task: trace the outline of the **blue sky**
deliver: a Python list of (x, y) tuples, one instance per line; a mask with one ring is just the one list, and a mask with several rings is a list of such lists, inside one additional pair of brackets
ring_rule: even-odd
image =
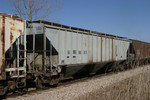
[[(62, 0), (63, 6), (58, 10), (50, 16), (51, 21), (71, 26), (88, 29), (91, 30), (110, 34), (117, 35), (134, 39), (150, 42), (150, 0)], [(13, 9), (8, 2), (10, 0), (1, 0), (0, 3), (0, 12), (10, 13), (11, 14), (13, 10)]]

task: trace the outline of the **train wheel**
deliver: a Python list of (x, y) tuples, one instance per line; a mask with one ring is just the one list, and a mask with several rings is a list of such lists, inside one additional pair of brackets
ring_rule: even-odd
[(41, 89), (44, 88), (42, 81), (40, 78), (37, 78), (36, 81), (36, 87), (37, 89)]
[(22, 88), (18, 90), (18, 93), (22, 95), (27, 93), (28, 89), (26, 88)]
[(1, 87), (0, 90), (0, 99), (4, 99), (7, 95), (7, 87), (1, 86), (0, 86)]
[(50, 87), (57, 87), (59, 82), (59, 78), (57, 78), (53, 77), (50, 82), (50, 84), (49, 82)]

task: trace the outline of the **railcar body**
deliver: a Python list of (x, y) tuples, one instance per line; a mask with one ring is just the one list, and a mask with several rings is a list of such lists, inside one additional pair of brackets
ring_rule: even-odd
[(42, 71), (43, 75), (50, 72), (51, 76), (55, 75), (62, 74), (65, 78), (83, 74), (94, 74), (100, 70), (102, 68), (109, 64), (119, 63), (126, 60), (127, 58), (128, 53), (127, 52), (129, 48), (131, 41), (124, 38), (106, 34), (100, 33), (95, 32), (83, 29), (76, 28), (54, 23), (49, 22), (45, 21), (35, 21), (28, 24), (27, 35), (27, 63), (29, 67), (29, 72), (33, 72), (36, 73), (37, 69), (40, 73)]
[[(24, 35), (22, 34), (24, 33), (26, 29), (25, 25), (25, 21), (15, 18), (18, 16), (7, 15), (9, 14), (0, 13), (0, 95), (4, 95), (7, 90), (12, 90), (16, 88), (18, 88), (25, 87), (26, 69), (26, 58), (25, 60), (26, 54), (25, 50), (26, 48), (26, 44), (25, 46), (26, 39)], [(24, 48), (21, 48), (22, 47)]]
[(145, 64), (150, 62), (150, 43), (148, 43), (136, 40), (132, 40), (132, 51), (134, 54), (134, 58), (135, 62), (139, 65)]
[(150, 58), (150, 43), (142, 42), (143, 41), (132, 40), (132, 43), (135, 54), (135, 58), (138, 59), (146, 59)]

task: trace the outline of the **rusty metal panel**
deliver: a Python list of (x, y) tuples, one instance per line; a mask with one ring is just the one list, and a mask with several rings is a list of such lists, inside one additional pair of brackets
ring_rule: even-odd
[(7, 19), (3, 16), (0, 16), (1, 22), (0, 21), (1, 25), (1, 31), (0, 29), (1, 34), (0, 32), (1, 38), (0, 37), (1, 41), (1, 45), (0, 43), (1, 47), (0, 50), (1, 48), (1, 54), (0, 52), (1, 58), (0, 59), (1, 59), (0, 63), (1, 61), (0, 66), (1, 74), (0, 79), (5, 79), (6, 78), (5, 75), (5, 19)]
[[(3, 68), (5, 63), (4, 62), (4, 44), (5, 46), (4, 41), (5, 41), (4, 38), (4, 29), (5, 31), (4, 26), (4, 17), (0, 16), (0, 41), (1, 39), (0, 44), (0, 74), (3, 75), (4, 75), (3, 72), (4, 72), (4, 68)], [(2, 76), (0, 76), (0, 79), (5, 78)]]
[(5, 75), (5, 54), (12, 45), (21, 34), (23, 33), (24, 29), (24, 21), (19, 19), (9, 18), (11, 17), (0, 16), (0, 41), (1, 39), (0, 44), (0, 66), (1, 72), (0, 79), (4, 79), (6, 78)]
[(11, 45), (15, 42), (16, 38), (17, 38), (23, 33), (24, 29), (24, 21), (10, 18), (6, 18), (5, 23), (5, 27), (6, 25), (5, 29), (5, 33), (7, 33), (6, 36), (5, 43), (6, 41), (5, 51), (7, 51)]
[(136, 59), (141, 59), (150, 58), (150, 44), (148, 43), (143, 42), (134, 40), (132, 41), (133, 49), (135, 52)]

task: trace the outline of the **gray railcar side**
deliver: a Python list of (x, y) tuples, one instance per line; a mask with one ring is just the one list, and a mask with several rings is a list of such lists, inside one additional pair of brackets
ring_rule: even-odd
[[(43, 74), (50, 73), (50, 77), (53, 76), (63, 74), (64, 77), (72, 77), (79, 74), (79, 75), (83, 73), (90, 74), (94, 74), (104, 67), (110, 63), (114, 64), (114, 62), (118, 62), (119, 63), (123, 61), (127, 60), (127, 52), (129, 48), (131, 41), (122, 37), (119, 37), (111, 35), (96, 32), (77, 28), (67, 26), (59, 24), (43, 21), (34, 21), (36, 22), (29, 23), (28, 27), (27, 38), (30, 38), (28, 42), (32, 42), (34, 47), (30, 48), (31, 52), (27, 52), (27, 58), (31, 60), (27, 61), (30, 71), (31, 73), (33, 68), (36, 74), (36, 70), (42, 71), (44, 70)], [(39, 43), (41, 47), (40, 50), (36, 50), (36, 46), (37, 48)], [(41, 67), (41, 69), (38, 68)]]

